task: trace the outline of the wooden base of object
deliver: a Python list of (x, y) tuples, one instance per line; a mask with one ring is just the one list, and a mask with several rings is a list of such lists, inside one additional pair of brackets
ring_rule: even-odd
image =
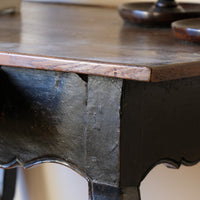
[(20, 10), (20, 6), (21, 0), (3, 0), (2, 2), (1, 0), (0, 9), (0, 13), (5, 13), (5, 11), (9, 11), (8, 10), (12, 12), (19, 12)]
[(170, 8), (163, 8), (163, 9), (155, 7), (155, 3), (144, 2), (140, 3), (136, 3), (132, 3), (122, 4), (119, 8), (119, 13), (122, 18), (126, 21), (134, 24), (150, 26), (170, 26), (170, 24), (174, 21), (175, 21), (188, 18), (193, 18), (200, 17), (200, 4), (190, 3), (181, 3), (176, 6), (178, 7)]
[(193, 42), (197, 42), (200, 43), (200, 18), (194, 18), (192, 19), (180, 20), (173, 23), (172, 22), (172, 26), (173, 32), (175, 37), (179, 39)]

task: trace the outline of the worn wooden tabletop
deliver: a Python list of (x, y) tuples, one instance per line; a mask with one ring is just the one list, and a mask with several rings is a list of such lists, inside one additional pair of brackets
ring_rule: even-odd
[(62, 71), (113, 77), (143, 81), (151, 81), (155, 82), (181, 78), (191, 77), (200, 75), (200, 45), (178, 41), (174, 38), (170, 28), (146, 28), (136, 27), (123, 23), (116, 9), (110, 8), (80, 6), (51, 4), (31, 3), (22, 3), (21, 14), (17, 14), (0, 16), (0, 65), (12, 66)]

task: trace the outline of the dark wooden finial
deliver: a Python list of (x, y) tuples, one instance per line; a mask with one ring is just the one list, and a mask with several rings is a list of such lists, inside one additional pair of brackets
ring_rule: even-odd
[(172, 8), (177, 7), (177, 4), (175, 0), (158, 0), (156, 4), (157, 7), (162, 8)]
[(167, 13), (169, 13), (173, 15), (173, 14), (184, 13), (185, 11), (182, 6), (175, 2), (177, 1), (174, 0), (158, 0), (149, 10), (150, 13), (159, 13), (161, 16), (159, 17), (165, 17), (166, 19), (166, 16), (162, 16), (162, 13), (164, 15)]

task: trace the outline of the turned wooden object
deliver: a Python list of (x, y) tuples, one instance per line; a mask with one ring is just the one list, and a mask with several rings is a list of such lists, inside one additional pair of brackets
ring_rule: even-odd
[(172, 28), (174, 35), (177, 39), (185, 40), (186, 41), (195, 42), (199, 44), (200, 42), (200, 18), (191, 18), (193, 19), (189, 19), (177, 21), (173, 23), (172, 24)]
[(177, 4), (175, 0), (159, 0), (155, 3), (151, 2), (152, 3), (146, 2), (139, 3), (141, 2), (123, 4), (123, 5), (119, 6), (119, 13), (124, 20), (131, 23), (140, 25), (151, 26), (170, 26), (170, 24), (174, 21), (187, 18), (196, 17), (200, 17), (200, 4), (190, 3), (178, 3)]

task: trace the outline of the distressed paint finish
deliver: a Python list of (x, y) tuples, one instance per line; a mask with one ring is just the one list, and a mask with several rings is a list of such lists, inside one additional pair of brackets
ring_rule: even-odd
[(119, 186), (119, 145), (120, 123), (120, 104), (121, 96), (122, 80), (118, 79), (111, 79), (106, 77), (102, 77), (90, 76), (88, 80), (88, 90), (87, 113), (87, 166), (87, 171), (91, 173), (91, 177), (94, 177), (94, 181), (99, 181), (102, 183), (106, 183), (115, 187)]
[(160, 162), (166, 162), (177, 167), (182, 163), (189, 165), (195, 164), (200, 159), (199, 136), (200, 127), (199, 114), (200, 108), (199, 104), (200, 98), (199, 92), (200, 86), (200, 77), (155, 83), (149, 83), (124, 80), (122, 85), (122, 80), (105, 77), (87, 76), (57, 72), (27, 69), (8, 67), (2, 67), (0, 75), (0, 88), (1, 92), (0, 105), (0, 155), (1, 167), (11, 167), (17, 162), (25, 166), (36, 160), (61, 160), (88, 179), (90, 200), (121, 200), (122, 196), (124, 200), (140, 200), (139, 185), (150, 169)]
[(116, 187), (108, 186), (110, 185), (96, 184), (94, 182), (93, 189), (94, 187), (94, 192), (93, 199), (96, 200), (122, 200), (122, 194), (120, 188)]
[[(52, 156), (56, 155), (74, 164), (83, 168), (84, 158), (84, 140), (85, 120), (86, 84), (77, 74), (67, 74), (51, 72), (36, 71), (3, 67), (2, 66), (1, 79), (1, 90), (2, 94), (1, 101), (1, 124), (0, 128), (1, 134), (1, 149), (0, 158), (1, 162), (8, 162), (16, 157), (25, 162), (29, 161), (38, 157), (47, 156)], [(9, 145), (9, 149), (5, 147)]]
[(200, 108), (200, 92), (200, 77), (183, 79), (158, 83), (141, 83), (133, 81), (124, 81), (124, 90), (122, 101), (122, 105), (120, 151), (121, 164), (120, 177), (121, 187), (124, 188), (124, 192), (129, 192), (126, 188), (134, 188), (138, 187), (147, 174), (156, 164), (163, 163), (167, 163), (178, 168), (181, 164), (190, 165), (196, 164), (200, 159), (200, 147), (199, 143), (200, 137), (200, 120), (199, 116)]
[(119, 187), (119, 150), (120, 116), (120, 107), (122, 80), (103, 77), (92, 76), (88, 78), (80, 75), (49, 71), (20, 69), (5, 66), (1, 68), (0, 79), (0, 88), (1, 92), (0, 105), (0, 164), (4, 167), (10, 167), (18, 163), (24, 166), (35, 160), (48, 159), (62, 160), (69, 164), (72, 168), (79, 172), (89, 181), (90, 193), (90, 198), (94, 200), (99, 200), (99, 194), (104, 194), (104, 200), (109, 200), (115, 197), (120, 199), (121, 195)]
[[(1, 167), (12, 167), (16, 162), (25, 166), (34, 160), (47, 159), (62, 160), (85, 177), (89, 183), (90, 200), (117, 200), (122, 198), (122, 191), (124, 200), (136, 200), (140, 199), (138, 188), (141, 181), (152, 167), (163, 160), (178, 167), (183, 162), (187, 164), (195, 163), (200, 157), (199, 138), (200, 125), (199, 116), (199, 100), (200, 78), (179, 79), (200, 76), (199, 46), (185, 44), (176, 41), (169, 29), (153, 29), (139, 28), (123, 24), (115, 10), (90, 7), (50, 5), (23, 3), (21, 15), (14, 15), (0, 16), (0, 64), (18, 67), (2, 67), (0, 74), (0, 159)], [(80, 74), (68, 74), (63, 72), (71, 72)], [(174, 81), (168, 81), (172, 79), (178, 79)], [(92, 75), (107, 76), (99, 77)], [(132, 79), (127, 81), (122, 79)], [(146, 81), (151, 83), (141, 82)]]

